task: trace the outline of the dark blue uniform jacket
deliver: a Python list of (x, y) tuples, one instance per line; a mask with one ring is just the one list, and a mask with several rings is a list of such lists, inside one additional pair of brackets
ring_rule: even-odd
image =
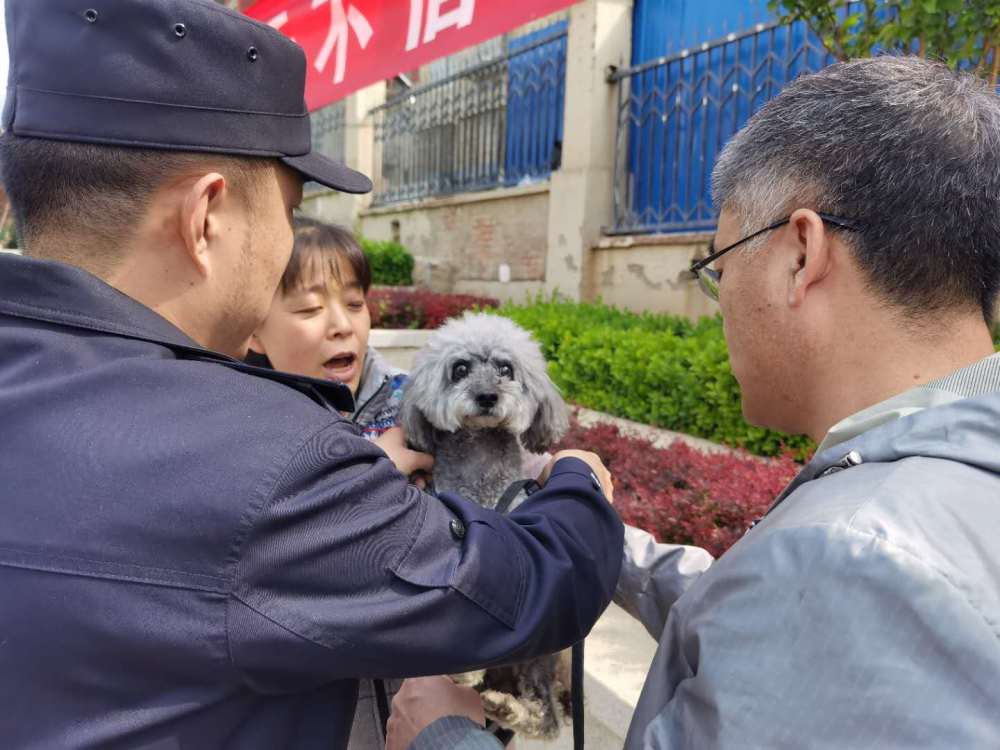
[(509, 516), (499, 516), (457, 496), (435, 498), (410, 487), (385, 456), (336, 411), (352, 407), (349, 393), (337, 386), (260, 370), (201, 348), (161, 317), (78, 268), (6, 255), (0, 258), (0, 747), (12, 750), (70, 748), (337, 748), (346, 745), (359, 678), (458, 672), (565, 648), (587, 633), (612, 596), (622, 556), (623, 525), (595, 487), (586, 465), (574, 459), (559, 462), (547, 486)]

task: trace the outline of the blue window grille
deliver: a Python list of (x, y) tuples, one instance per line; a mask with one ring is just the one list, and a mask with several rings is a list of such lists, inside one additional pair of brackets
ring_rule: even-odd
[(768, 8), (768, 0), (636, 0), (634, 10), (631, 64), (636, 65), (698, 46), (704, 41), (722, 38), (730, 32), (742, 32), (753, 28), (759, 23), (767, 24), (775, 20)]
[(762, 23), (747, 31), (736, 33), (614, 72), (608, 79), (618, 87), (618, 113), (614, 191), (614, 223), (610, 233), (705, 231), (713, 229), (717, 218), (710, 191), (711, 170), (720, 149), (748, 118), (798, 75), (823, 68), (834, 60), (804, 23), (784, 25)]
[(516, 184), (528, 178), (543, 179), (549, 175), (561, 141), (565, 82), (566, 24), (560, 23), (510, 42), (506, 54), (471, 66), (459, 72), (411, 89), (372, 110), (375, 146), (375, 206), (384, 204)]
[(528, 179), (547, 177), (560, 158), (563, 133), (567, 31), (567, 21), (560, 21), (545, 28), (511, 39), (507, 46), (512, 56), (508, 66), (508, 89), (505, 168), (505, 184), (512, 185)]

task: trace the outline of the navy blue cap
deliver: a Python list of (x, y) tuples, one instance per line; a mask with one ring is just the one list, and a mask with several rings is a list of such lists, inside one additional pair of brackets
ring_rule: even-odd
[(310, 123), (304, 97), (306, 58), (302, 49), (275, 29), (207, 0), (5, 0), (10, 59), (8, 88), (2, 126), (20, 136), (134, 147), (276, 157), (305, 177), (343, 192), (360, 193), (371, 191), (371, 181), (360, 173), (311, 151)]

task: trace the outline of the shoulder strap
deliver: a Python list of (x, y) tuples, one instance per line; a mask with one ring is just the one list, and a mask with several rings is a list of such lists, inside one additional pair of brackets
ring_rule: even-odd
[(499, 513), (507, 513), (513, 502), (522, 491), (529, 496), (535, 492), (540, 487), (534, 479), (522, 479), (511, 483), (504, 492), (494, 509)]

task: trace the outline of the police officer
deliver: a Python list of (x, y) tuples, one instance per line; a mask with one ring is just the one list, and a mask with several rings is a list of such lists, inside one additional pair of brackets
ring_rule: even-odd
[(607, 501), (611, 480), (594, 455), (557, 455), (545, 487), (509, 516), (498, 516), (454, 495), (436, 498), (415, 490), (387, 457), (337, 414), (352, 407), (349, 391), (333, 384), (256, 369), (240, 362), (248, 337), (264, 316), (292, 246), (291, 216), (308, 178), (347, 193), (370, 190), (368, 178), (311, 152), (309, 122), (303, 103), (305, 59), (300, 47), (273, 30), (205, 0), (6, 0), (12, 62), (0, 150), (4, 180), (26, 254), (0, 263), (0, 748), (333, 748), (346, 746), (359, 678), (459, 672), (554, 651), (583, 638), (611, 598), (622, 558), (622, 526)]

